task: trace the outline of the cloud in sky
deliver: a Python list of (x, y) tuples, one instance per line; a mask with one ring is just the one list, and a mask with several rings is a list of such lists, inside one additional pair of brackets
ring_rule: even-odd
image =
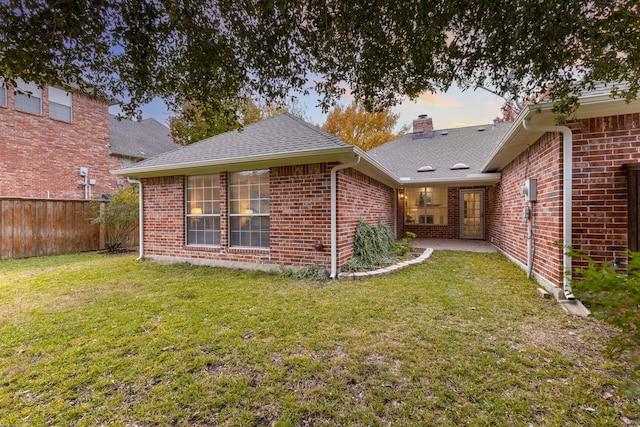
[(442, 108), (456, 108), (460, 107), (459, 100), (452, 96), (445, 93), (435, 93), (427, 92), (420, 95), (417, 99), (417, 103), (425, 103), (435, 107)]

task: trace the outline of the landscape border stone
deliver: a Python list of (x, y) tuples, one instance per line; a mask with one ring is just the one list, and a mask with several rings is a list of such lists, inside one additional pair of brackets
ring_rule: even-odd
[(397, 271), (412, 265), (420, 264), (430, 258), (433, 252), (433, 248), (428, 248), (419, 256), (409, 260), (405, 260), (398, 263), (375, 270), (363, 272), (347, 273), (348, 272), (339, 273), (338, 278), (340, 280), (360, 280), (366, 278), (384, 275)]

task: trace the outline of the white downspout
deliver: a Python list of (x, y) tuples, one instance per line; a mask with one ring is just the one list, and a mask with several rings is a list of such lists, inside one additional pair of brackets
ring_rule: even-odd
[(337, 276), (337, 172), (340, 170), (346, 169), (357, 165), (360, 161), (361, 157), (357, 154), (357, 159), (350, 163), (339, 164), (333, 167), (330, 173), (331, 181), (331, 269), (330, 278), (334, 280)]
[(568, 253), (569, 247), (572, 247), (572, 178), (573, 158), (572, 160), (573, 141), (571, 129), (565, 126), (544, 126), (530, 125), (526, 119), (523, 122), (523, 128), (530, 131), (557, 132), (563, 134), (563, 155), (564, 159), (563, 164), (563, 244), (564, 248), (563, 258), (564, 272), (563, 287), (565, 298), (571, 300), (575, 299), (572, 289), (571, 282), (572, 260)]
[(144, 241), (143, 239), (144, 235), (143, 231), (144, 227), (143, 204), (143, 186), (141, 181), (136, 179), (126, 177), (128, 182), (138, 184), (139, 209), (139, 256), (136, 261), (140, 260), (144, 258)]

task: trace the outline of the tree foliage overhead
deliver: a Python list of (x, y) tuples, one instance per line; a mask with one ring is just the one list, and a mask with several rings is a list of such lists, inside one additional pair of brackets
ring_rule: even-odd
[(353, 101), (351, 105), (344, 107), (337, 105), (330, 111), (325, 122), (321, 127), (324, 131), (334, 134), (342, 140), (350, 144), (355, 145), (363, 150), (367, 151), (385, 143), (399, 136), (408, 131), (408, 126), (404, 126), (397, 132), (393, 132), (400, 114), (393, 113), (388, 109), (376, 112), (368, 112)]
[(178, 114), (169, 118), (169, 125), (174, 142), (183, 145), (188, 145), (221, 133), (237, 129), (242, 126), (261, 120), (261, 112), (258, 106), (249, 98), (224, 104), (221, 108), (213, 108), (195, 103), (185, 103), (180, 109)]
[(630, 85), (622, 95), (635, 98), (640, 84), (640, 12), (637, 0), (497, 0), (493, 1), (463, 0), (398, 2), (394, 0), (382, 0), (365, 2), (340, 0), (6, 0), (0, 3), (0, 74), (10, 80), (18, 76), (27, 80), (79, 86), (121, 99), (128, 113), (159, 95), (175, 107), (189, 101), (216, 106), (244, 91), (271, 99), (287, 96), (292, 89), (306, 92), (311, 84), (321, 95), (324, 107), (329, 107), (347, 86), (369, 110), (391, 106), (406, 96), (413, 98), (426, 91), (446, 90), (454, 81), (463, 88), (488, 86), (501, 93), (539, 94), (552, 86), (551, 98), (564, 101), (557, 106), (570, 108), (578, 91), (601, 81), (627, 81)]
[(303, 119), (308, 121), (301, 106), (294, 100), (286, 104), (281, 103), (277, 104), (256, 101), (247, 96), (223, 103), (218, 106), (202, 105), (195, 102), (186, 102), (175, 115), (169, 118), (169, 125), (173, 141), (181, 145), (187, 145), (226, 132), (238, 129), (246, 125), (278, 115), (284, 112), (289, 112)]

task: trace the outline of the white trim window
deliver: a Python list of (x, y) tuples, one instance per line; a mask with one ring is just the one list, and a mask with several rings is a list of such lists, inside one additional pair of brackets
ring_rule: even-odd
[(7, 92), (6, 85), (4, 79), (0, 77), (0, 107), (6, 107), (7, 105)]
[(230, 246), (258, 248), (269, 248), (269, 170), (253, 171), (230, 173), (229, 194), (229, 221), (230, 231), (229, 240)]
[(72, 94), (64, 90), (54, 87), (48, 86), (49, 117), (58, 120), (68, 122), (72, 122)]
[(190, 176), (187, 178), (186, 217), (186, 245), (209, 246), (220, 246), (220, 177), (218, 173), (213, 175)]
[(41, 115), (42, 113), (42, 104), (41, 100), (42, 96), (41, 89), (36, 83), (28, 83), (17, 77), (16, 82), (17, 87), (15, 93), (15, 109), (21, 111)]
[(426, 187), (424, 188), (409, 188), (405, 189), (405, 224), (432, 225), (447, 225), (448, 221), (448, 187)]

